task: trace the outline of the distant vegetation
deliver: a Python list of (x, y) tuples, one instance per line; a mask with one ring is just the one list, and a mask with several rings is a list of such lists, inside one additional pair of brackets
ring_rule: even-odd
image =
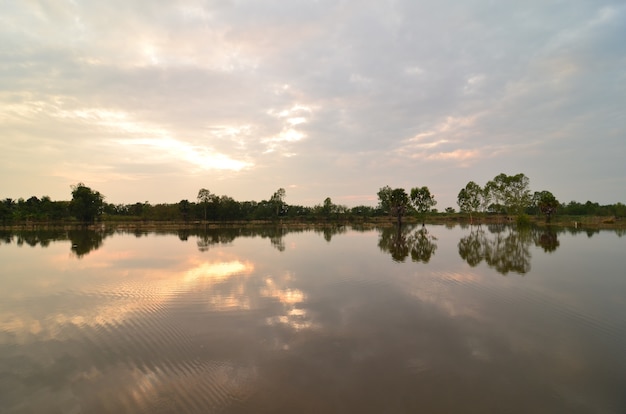
[(511, 176), (500, 174), (482, 186), (470, 180), (457, 196), (458, 213), (453, 207), (446, 207), (443, 213), (434, 208), (437, 202), (427, 186), (412, 188), (408, 194), (403, 188), (382, 187), (377, 194), (379, 202), (376, 207), (362, 205), (354, 207), (336, 204), (328, 197), (319, 204), (312, 206), (291, 205), (286, 202), (286, 191), (281, 187), (266, 200), (258, 201), (237, 201), (226, 195), (217, 195), (204, 188), (200, 189), (194, 200), (185, 199), (173, 204), (151, 204), (147, 201), (130, 204), (114, 204), (105, 202), (105, 196), (81, 183), (71, 186), (71, 201), (55, 201), (46, 196), (15, 200), (6, 198), (0, 202), (0, 224), (7, 225), (29, 223), (92, 223), (96, 221), (157, 221), (188, 222), (209, 221), (213, 222), (297, 220), (302, 221), (344, 221), (393, 220), (400, 224), (404, 218), (424, 223), (427, 218), (452, 218), (456, 220), (482, 221), (494, 217), (513, 217), (522, 222), (530, 217), (542, 217), (548, 223), (556, 216), (595, 216), (608, 217), (607, 221), (626, 217), (626, 204), (600, 205), (592, 201), (560, 203), (551, 192), (546, 190), (531, 192), (528, 179), (523, 173)]

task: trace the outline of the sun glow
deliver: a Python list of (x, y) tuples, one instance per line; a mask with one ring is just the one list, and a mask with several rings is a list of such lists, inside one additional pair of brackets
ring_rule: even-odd
[[(175, 158), (191, 164), (201, 170), (224, 170), (239, 171), (252, 165), (248, 162), (234, 159), (224, 154), (216, 152), (208, 148), (193, 145), (183, 141), (178, 140), (168, 137), (162, 138), (150, 138), (127, 140), (118, 140), (117, 143), (141, 150), (143, 158), (156, 158), (160, 160), (172, 158)], [(148, 154), (144, 150), (151, 150)]]

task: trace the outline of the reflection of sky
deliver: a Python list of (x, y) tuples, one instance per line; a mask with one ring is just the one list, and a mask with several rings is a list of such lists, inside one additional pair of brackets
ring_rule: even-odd
[[(335, 234), (330, 243), (314, 232), (287, 234), (283, 253), (261, 238), (238, 238), (231, 244), (199, 252), (194, 243), (183, 243), (175, 237), (110, 236), (102, 247), (79, 260), (69, 254), (67, 244), (53, 243), (46, 249), (2, 246), (0, 258), (8, 271), (0, 297), (0, 372), (16, 397), (0, 396), (15, 408), (27, 392), (33, 407), (80, 407), (91, 412), (132, 411), (197, 412), (233, 408), (236, 401), (244, 407), (277, 412), (301, 411), (303, 405), (314, 411), (407, 412), (419, 406), (428, 412), (460, 411), (465, 403), (491, 411), (529, 412), (540, 406), (552, 412), (571, 412), (575, 408), (600, 407), (609, 412), (620, 402), (616, 389), (624, 384), (625, 304), (622, 296), (626, 283), (617, 273), (624, 264), (617, 239), (603, 233), (591, 239), (560, 235), (560, 247), (550, 255), (531, 245), (532, 267), (530, 273), (501, 275), (484, 263), (472, 268), (458, 256), (457, 243), (467, 230), (433, 226), (438, 247), (429, 264), (410, 262), (399, 264), (377, 247), (377, 232)], [(579, 264), (585, 256), (588, 263), (596, 256), (601, 259), (593, 279), (587, 273), (593, 266)]]
[[(252, 273), (254, 266), (249, 262), (243, 262), (231, 257), (219, 257), (212, 261), (191, 255), (180, 257), (181, 249), (167, 253), (159, 239), (141, 239), (141, 245), (153, 244), (145, 250), (119, 243), (109, 249), (100, 249), (91, 253), (89, 257), (78, 260), (68, 256), (60, 245), (55, 245), (55, 249), (39, 251), (45, 259), (37, 262), (26, 277), (9, 277), (8, 293), (15, 298), (43, 297), (47, 307), (54, 303), (56, 310), (53, 314), (45, 314), (43, 318), (28, 313), (22, 314), (9, 310), (2, 313), (0, 328), (22, 338), (27, 334), (43, 335), (44, 331), (50, 336), (59, 331), (58, 327), (66, 324), (83, 325), (111, 324), (122, 321), (137, 311), (149, 306), (165, 303), (172, 297), (200, 287), (207, 288), (224, 282), (231, 277), (241, 278)], [(246, 307), (245, 300), (233, 296), (225, 297), (215, 295), (211, 304), (215, 308), (238, 306)], [(70, 308), (57, 301), (64, 297), (76, 297)], [(10, 267), (15, 267), (17, 262), (9, 259)], [(49, 268), (58, 269), (57, 273), (50, 273)], [(155, 249), (159, 251), (157, 259), (153, 256)]]

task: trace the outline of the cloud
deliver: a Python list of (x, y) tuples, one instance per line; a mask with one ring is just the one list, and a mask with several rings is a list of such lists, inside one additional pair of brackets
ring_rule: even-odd
[[(0, 108), (0, 175), (22, 178), (0, 181), (6, 194), (12, 198), (46, 192), (53, 196), (66, 193), (67, 184), (93, 175), (115, 192), (130, 178), (145, 183), (158, 175), (162, 188), (175, 187), (183, 179), (199, 188), (206, 185), (206, 173), (217, 172), (216, 190), (246, 199), (292, 184), (299, 186), (290, 202), (375, 192), (379, 186), (417, 174), (432, 188), (463, 188), (467, 177), (477, 180), (504, 172), (524, 172), (564, 191), (565, 198), (624, 199), (624, 189), (607, 184), (584, 196), (573, 182), (606, 181), (591, 158), (618, 165), (625, 154), (622, 108), (626, 93), (623, 71), (626, 8), (619, 0), (594, 3), (576, 1), (567, 7), (540, 2), (501, 4), (479, 0), (462, 3), (400, 0), (392, 3), (311, 1), (286, 4), (269, 0), (249, 3), (183, 0), (175, 3), (114, 1), (100, 4), (20, 2), (7, 5), (0, 19)], [(557, 149), (569, 152), (552, 166), (548, 155)], [(601, 147), (612, 147), (610, 154), (602, 154)], [(155, 199), (153, 192), (139, 198)], [(626, 175), (620, 167), (613, 174)]]
[[(168, 160), (173, 163), (189, 165), (198, 170), (228, 170), (239, 171), (250, 166), (247, 162), (236, 160), (226, 155), (214, 152), (207, 148), (197, 147), (175, 139), (165, 137), (163, 138), (149, 138), (129, 140), (119, 140), (117, 144), (131, 148), (131, 151), (146, 162), (163, 161)], [(148, 156), (144, 155), (147, 152)]]

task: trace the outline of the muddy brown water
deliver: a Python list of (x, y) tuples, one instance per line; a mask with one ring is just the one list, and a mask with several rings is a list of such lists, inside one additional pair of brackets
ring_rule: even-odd
[(626, 413), (626, 237), (617, 231), (532, 229), (521, 232), (509, 227), (406, 227), (402, 229), (357, 229), (340, 227), (312, 230), (281, 228), (90, 232), (84, 231), (4, 232), (0, 240), (0, 413), (427, 413)]

